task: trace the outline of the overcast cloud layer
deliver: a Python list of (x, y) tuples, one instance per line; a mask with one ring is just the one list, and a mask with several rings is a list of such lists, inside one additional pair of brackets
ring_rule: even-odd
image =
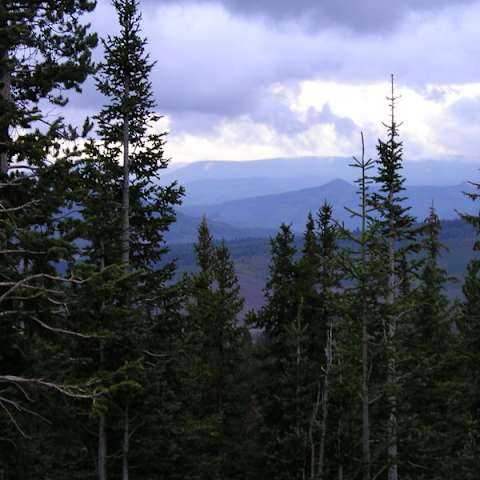
[(336, 28), (334, 27), (347, 28), (360, 33), (379, 32), (388, 32), (399, 24), (412, 13), (419, 13), (426, 14), (444, 9), (453, 5), (471, 4), (476, 0), (389, 0), (337, 0), (331, 1), (317, 0), (194, 0), (148, 0), (151, 5), (166, 4), (221, 4), (234, 14), (245, 15), (249, 17), (259, 17), (270, 21), (274, 24), (291, 24), (296, 22), (311, 31)]
[[(265, 155), (350, 154), (357, 147), (359, 130), (364, 129), (374, 142), (386, 113), (384, 98), (390, 73), (395, 72), (400, 92), (406, 97), (399, 109), (403, 116), (406, 151), (413, 156), (454, 155), (474, 156), (478, 135), (471, 135), (473, 124), (478, 125), (480, 40), (478, 30), (480, 19), (480, 2), (472, 0), (407, 0), (386, 2), (381, 0), (341, 0), (321, 2), (312, 0), (221, 0), (215, 1), (149, 0), (142, 5), (144, 16), (143, 27), (152, 57), (157, 62), (152, 79), (160, 112), (167, 115), (167, 124), (171, 132), (169, 146), (172, 157), (183, 160), (214, 158), (257, 158)], [(93, 112), (103, 102), (90, 83), (82, 97), (73, 99), (70, 109), (74, 117)], [(92, 19), (93, 27), (102, 34), (116, 31), (115, 16), (108, 2), (102, 0)]]

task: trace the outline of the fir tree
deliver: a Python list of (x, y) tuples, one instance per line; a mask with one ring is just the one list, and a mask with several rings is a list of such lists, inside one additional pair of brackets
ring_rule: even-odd
[(107, 439), (121, 451), (121, 465), (114, 461), (110, 469), (120, 472), (124, 480), (129, 476), (131, 457), (141, 463), (140, 444), (132, 433), (142, 422), (140, 413), (143, 403), (149, 403), (145, 396), (156, 388), (147, 389), (151, 375), (160, 383), (164, 382), (156, 370), (164, 371), (161, 362), (162, 354), (153, 345), (166, 346), (162, 339), (153, 340), (151, 331), (159, 335), (172, 333), (158, 328), (159, 324), (170, 325), (170, 315), (177, 317), (178, 302), (171, 297), (177, 295), (175, 289), (166, 286), (174, 274), (174, 264), (160, 265), (166, 249), (163, 235), (175, 218), (174, 208), (183, 192), (175, 184), (163, 187), (159, 183), (160, 174), (169, 164), (163, 157), (164, 133), (150, 133), (159, 118), (156, 112), (149, 75), (153, 67), (146, 52), (146, 40), (141, 37), (141, 18), (136, 0), (113, 1), (120, 25), (120, 33), (103, 41), (105, 58), (99, 69), (96, 88), (109, 100), (96, 117), (98, 140), (88, 142), (84, 158), (78, 170), (79, 194), (78, 202), (82, 215), (80, 222), (72, 222), (71, 235), (83, 240), (86, 261), (84, 266), (74, 265), (74, 270), (95, 271), (104, 284), (84, 305), (83, 315), (95, 323), (103, 337), (90, 355), (97, 359), (98, 372), (90, 372), (104, 388), (104, 405), (98, 409), (98, 478), (104, 480), (107, 476)]
[(448, 299), (445, 292), (446, 283), (450, 280), (439, 264), (443, 246), (439, 240), (441, 223), (433, 207), (425, 222), (423, 248), (425, 255), (419, 277), (419, 282), (414, 294), (415, 311), (412, 315), (412, 323), (406, 334), (406, 358), (409, 365), (401, 409), (405, 412), (406, 424), (403, 445), (405, 451), (402, 456), (409, 459), (404, 468), (405, 474), (417, 478), (451, 478), (453, 458), (458, 449), (458, 432), (454, 426), (460, 412), (455, 412), (452, 392), (459, 386), (455, 377), (455, 358), (453, 354), (454, 340), (451, 335), (451, 313)]
[[(342, 308), (340, 300), (341, 282), (343, 274), (340, 267), (339, 258), (340, 254), (338, 244), (339, 229), (333, 219), (333, 209), (328, 203), (324, 203), (318, 214), (319, 272), (319, 284), (318, 289), (320, 297), (320, 307), (317, 312), (317, 322), (321, 322), (324, 338), (318, 347), (323, 347), (324, 359), (321, 363), (321, 369), (324, 373), (322, 385), (320, 426), (318, 452), (318, 460), (317, 471), (312, 473), (312, 477), (322, 479), (326, 477), (326, 453), (328, 437), (331, 432), (332, 402), (334, 387), (335, 368), (337, 352), (335, 346), (337, 333), (342, 316)], [(338, 438), (339, 444), (336, 457), (338, 469), (342, 467), (342, 453), (341, 438)]]
[(372, 209), (368, 206), (371, 195), (369, 190), (372, 180), (368, 175), (373, 166), (373, 160), (365, 158), (365, 145), (363, 131), (361, 135), (362, 147), (362, 154), (360, 159), (353, 157), (354, 162), (351, 166), (359, 169), (359, 178), (355, 181), (358, 185), (359, 211), (350, 210), (352, 217), (360, 218), (360, 234), (359, 238), (354, 235), (347, 235), (349, 239), (358, 245), (357, 261), (352, 264), (352, 276), (357, 283), (356, 288), (358, 295), (358, 302), (354, 302), (356, 312), (360, 312), (361, 335), (359, 339), (361, 346), (361, 389), (362, 411), (362, 480), (371, 480), (371, 429), (370, 424), (371, 420), (370, 409), (370, 351), (371, 319), (373, 312), (371, 294), (369, 286), (370, 273), (369, 268), (372, 263), (374, 256), (370, 250), (372, 233), (374, 229), (373, 220), (371, 216)]
[(300, 374), (306, 358), (303, 353), (305, 349), (305, 339), (302, 323), (302, 314), (297, 289), (297, 266), (295, 257), (296, 251), (293, 234), (289, 226), (282, 224), (278, 233), (271, 241), (271, 260), (265, 292), (266, 305), (250, 320), (253, 326), (263, 331), (262, 343), (258, 349), (261, 378), (256, 391), (261, 410), (262, 428), (259, 440), (264, 446), (261, 458), (262, 467), (257, 474), (263, 477), (290, 478), (302, 478), (304, 450), (301, 446), (305, 426), (299, 415), (305, 415), (300, 403), (304, 396)]
[(33, 474), (33, 465), (37, 463), (33, 451), (42, 440), (26, 443), (13, 441), (14, 437), (28, 436), (28, 426), (37, 431), (38, 418), (31, 415), (40, 411), (54, 421), (58, 420), (46, 406), (47, 402), (38, 401), (38, 408), (30, 402), (42, 399), (38, 389), (60, 392), (71, 397), (89, 397), (87, 393), (66, 386), (65, 372), (52, 363), (45, 362), (45, 357), (64, 336), (75, 334), (66, 327), (70, 298), (67, 290), (79, 279), (65, 277), (59, 267), (74, 256), (75, 247), (61, 236), (60, 218), (68, 204), (71, 187), (68, 174), (71, 167), (72, 151), (62, 147), (63, 140), (76, 140), (78, 133), (71, 127), (66, 127), (61, 117), (50, 120), (48, 111), (53, 104), (57, 109), (66, 105), (69, 90), (80, 91), (82, 83), (92, 71), (91, 50), (96, 44), (96, 37), (82, 21), (82, 15), (93, 10), (96, 2), (82, 1), (7, 1), (0, 4), (0, 203), (2, 207), (0, 217), (0, 266), (1, 272), (0, 303), (2, 310), (2, 348), (0, 354), (3, 385), (0, 406), (10, 426), (2, 437), (23, 449), (21, 463), (15, 467), (1, 454), (0, 465), (8, 470), (8, 478), (13, 478), (16, 471), (21, 479)]
[(248, 331), (237, 323), (244, 302), (240, 295), (240, 288), (229, 251), (224, 244), (215, 247), (205, 217), (199, 226), (197, 242), (194, 247), (197, 259), (198, 273), (187, 278), (188, 311), (187, 326), (191, 339), (188, 347), (193, 358), (195, 383), (192, 387), (193, 393), (184, 409), (191, 412), (192, 421), (199, 427), (189, 433), (195, 440), (187, 454), (191, 458), (192, 466), (186, 475), (198, 475), (202, 478), (243, 478), (247, 467), (243, 447), (245, 443), (243, 420), (249, 404), (249, 393), (245, 388), (245, 363), (244, 350), (249, 340)]
[[(44, 164), (46, 151), (64, 133), (61, 119), (50, 121), (39, 105), (40, 101), (45, 100), (56, 106), (63, 106), (69, 101), (64, 92), (73, 89), (81, 92), (81, 85), (92, 71), (91, 50), (97, 43), (96, 35), (89, 32), (89, 26), (82, 23), (82, 15), (93, 10), (96, 2), (80, 0), (51, 2), (46, 0), (24, 1), (4, 0), (0, 8), (0, 170), (5, 174), (13, 167), (24, 162), (28, 164)], [(26, 133), (18, 135), (12, 134), (19, 129)], [(43, 130), (38, 127), (43, 124), (49, 127)]]
[[(379, 190), (372, 195), (371, 204), (376, 210), (381, 231), (386, 240), (386, 262), (388, 269), (388, 280), (385, 299), (386, 308), (385, 331), (387, 350), (387, 398), (389, 411), (387, 425), (388, 480), (398, 480), (399, 436), (398, 400), (397, 396), (399, 390), (397, 366), (400, 354), (397, 350), (398, 338), (399, 320), (402, 316), (398, 298), (398, 276), (397, 261), (400, 250), (405, 249), (411, 251), (417, 248), (413, 241), (415, 237), (415, 232), (413, 228), (414, 219), (409, 213), (409, 208), (403, 202), (407, 199), (403, 196), (405, 179), (401, 174), (403, 159), (403, 143), (398, 140), (399, 134), (399, 125), (395, 116), (395, 106), (398, 99), (395, 95), (393, 75), (392, 74), (390, 104), (391, 116), (387, 128), (387, 141), (379, 140), (377, 147), (378, 157), (377, 163), (378, 173), (374, 178)], [(407, 244), (400, 246), (400, 242), (407, 242)]]
[[(480, 339), (480, 259), (475, 255), (468, 264), (462, 289), (464, 299), (461, 305), (458, 322), (461, 337), (461, 350), (465, 359), (464, 363), (463, 376), (466, 385), (467, 411), (470, 418), (468, 428), (469, 438), (465, 445), (465, 457), (463, 473), (466, 478), (473, 478), (479, 467), (480, 437), (480, 377), (478, 373), (478, 363), (480, 359), (478, 346)], [(470, 214), (461, 214), (462, 218), (475, 229), (477, 236), (473, 249), (476, 254), (480, 249), (480, 240), (478, 239), (480, 231), (480, 215)], [(470, 182), (476, 191), (464, 193), (474, 202), (480, 199), (479, 191), (480, 183)]]

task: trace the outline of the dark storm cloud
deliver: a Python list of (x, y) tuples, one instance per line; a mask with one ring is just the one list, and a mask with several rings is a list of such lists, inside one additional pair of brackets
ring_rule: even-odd
[(258, 16), (276, 22), (299, 22), (311, 30), (319, 30), (328, 27), (345, 27), (358, 32), (380, 32), (388, 31), (400, 23), (409, 13), (416, 12), (420, 13), (437, 11), (443, 8), (474, 3), (477, 0), (315, 0), (160, 0), (148, 0), (147, 4), (156, 5), (162, 3), (203, 3), (207, 4), (220, 3), (233, 13), (250, 16)]
[[(260, 124), (270, 127), (279, 135), (294, 136), (307, 132), (311, 127), (322, 125), (332, 125), (338, 134), (345, 137), (349, 137), (360, 129), (350, 118), (339, 116), (334, 113), (327, 102), (320, 111), (312, 107), (305, 113), (293, 111), (288, 105), (286, 100), (282, 95), (264, 92), (250, 111), (238, 117), (255, 124)], [(194, 134), (205, 136), (215, 136), (215, 128), (221, 123), (225, 116), (218, 114), (204, 114), (196, 112), (180, 112), (172, 117), (172, 130), (179, 134)]]
[(334, 126), (338, 134), (345, 136), (350, 136), (354, 130), (359, 129), (351, 119), (338, 116), (332, 112), (330, 105), (326, 103), (320, 112), (312, 107), (303, 115), (291, 110), (285, 102), (277, 96), (271, 95), (264, 98), (257, 108), (250, 116), (254, 121), (268, 125), (275, 129), (278, 133), (288, 135), (296, 135), (306, 131), (314, 126), (327, 124)]
[[(301, 115), (289, 110), (290, 103), (274, 93), (278, 84), (292, 91), (304, 80), (332, 81), (345, 84), (366, 84), (386, 81), (392, 71), (396, 74), (399, 84), (417, 89), (424, 98), (442, 103), (445, 97), (444, 85), (478, 81), (477, 59), (480, 54), (480, 44), (477, 40), (480, 5), (472, 0), (402, 0), (319, 0), (315, 1), (256, 0), (142, 0), (142, 27), (152, 59), (156, 62), (151, 78), (159, 112), (170, 116), (172, 131), (176, 133), (190, 133), (205, 136), (215, 135), (222, 122), (245, 118), (269, 126), (281, 135), (295, 135), (306, 131), (314, 124), (333, 124), (337, 133), (346, 136), (359, 129), (350, 119), (337, 117), (327, 103), (320, 112), (313, 109)], [(73, 96), (70, 106), (71, 115), (79, 118), (97, 111), (105, 101), (89, 81), (82, 96)], [(91, 17), (93, 28), (102, 36), (118, 30), (116, 17), (109, 1), (102, 0)], [(429, 84), (439, 84), (443, 88), (426, 90)], [(317, 28), (305, 30), (303, 21)], [(274, 26), (283, 20), (286, 24), (279, 29)], [(101, 59), (101, 47), (95, 57)]]

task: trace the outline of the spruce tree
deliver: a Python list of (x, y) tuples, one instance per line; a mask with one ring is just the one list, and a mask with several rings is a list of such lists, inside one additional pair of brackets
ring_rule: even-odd
[(430, 214), (424, 223), (422, 249), (425, 255), (419, 274), (418, 284), (414, 293), (415, 310), (412, 316), (412, 323), (406, 334), (406, 360), (407, 366), (405, 400), (402, 406), (408, 429), (404, 436), (404, 448), (407, 453), (409, 462), (405, 462), (405, 474), (418, 479), (455, 478), (456, 462), (455, 458), (462, 449), (463, 431), (463, 415), (458, 403), (457, 391), (462, 389), (461, 380), (458, 376), (459, 358), (455, 351), (456, 340), (451, 333), (452, 320), (450, 304), (445, 290), (447, 285), (451, 280), (444, 269), (439, 264), (444, 247), (439, 240), (441, 229), (440, 220), (432, 206)]
[(349, 210), (352, 216), (360, 219), (360, 231), (358, 236), (347, 233), (347, 238), (356, 245), (355, 258), (351, 266), (351, 275), (355, 281), (355, 298), (359, 300), (354, 302), (355, 320), (359, 317), (361, 332), (358, 340), (361, 345), (361, 395), (362, 407), (361, 412), (362, 436), (362, 480), (371, 480), (371, 434), (370, 393), (370, 366), (371, 362), (370, 343), (375, 300), (372, 301), (372, 290), (370, 282), (372, 273), (371, 266), (373, 265), (375, 256), (371, 250), (375, 225), (371, 214), (373, 209), (368, 205), (371, 198), (370, 186), (373, 181), (369, 173), (374, 167), (373, 159), (366, 159), (364, 136), (361, 132), (362, 154), (360, 159), (353, 157), (352, 167), (359, 169), (359, 178), (355, 181), (358, 185), (359, 211)]
[[(467, 478), (473, 478), (480, 465), (478, 461), (480, 449), (480, 378), (478, 372), (480, 331), (480, 260), (477, 253), (480, 249), (479, 235), (480, 231), (480, 215), (470, 214), (461, 214), (462, 219), (474, 228), (476, 233), (476, 239), (473, 246), (474, 256), (468, 264), (462, 289), (463, 297), (458, 320), (461, 342), (461, 351), (464, 357), (463, 377), (467, 387), (465, 396), (467, 400), (466, 410), (470, 418), (467, 429), (469, 437), (465, 445), (465, 454), (463, 474)], [(475, 190), (471, 192), (466, 192), (467, 197), (476, 203), (480, 198), (480, 183), (470, 182)]]
[(399, 381), (398, 363), (400, 353), (398, 349), (398, 330), (403, 326), (399, 324), (404, 309), (398, 300), (398, 292), (399, 280), (397, 262), (401, 250), (412, 251), (418, 249), (414, 242), (415, 236), (415, 231), (413, 227), (414, 219), (409, 213), (410, 208), (405, 206), (404, 187), (405, 179), (401, 173), (403, 158), (403, 144), (399, 139), (399, 125), (395, 116), (395, 106), (399, 97), (395, 96), (393, 74), (391, 84), (391, 95), (388, 99), (391, 113), (389, 122), (386, 126), (387, 130), (387, 141), (379, 140), (377, 147), (378, 159), (376, 163), (378, 170), (375, 181), (379, 189), (372, 195), (371, 204), (376, 210), (381, 231), (386, 241), (386, 262), (388, 270), (388, 278), (385, 299), (385, 337), (387, 349), (387, 398), (388, 408), (387, 431), (388, 480), (399, 480), (399, 432), (398, 403)]
[(15, 478), (16, 471), (21, 479), (34, 474), (33, 466), (37, 464), (33, 451), (43, 440), (22, 443), (21, 436), (29, 436), (29, 429), (43, 432), (45, 426), (34, 413), (42, 413), (53, 422), (58, 422), (53, 409), (47, 407), (48, 401), (57, 402), (52, 397), (47, 401), (38, 390), (43, 389), (76, 397), (89, 396), (66, 385), (65, 372), (52, 362), (44, 360), (65, 335), (74, 334), (66, 326), (70, 299), (68, 289), (79, 279), (67, 278), (61, 268), (75, 253), (75, 246), (62, 237), (60, 220), (67, 206), (71, 187), (69, 180), (72, 150), (65, 148), (65, 141), (75, 140), (78, 134), (73, 127), (65, 126), (62, 118), (51, 118), (51, 107), (60, 108), (67, 104), (69, 90), (80, 91), (82, 83), (93, 70), (90, 51), (96, 44), (96, 37), (82, 21), (82, 16), (94, 10), (95, 2), (83, 1), (6, 1), (0, 4), (0, 203), (2, 207), (0, 215), (0, 304), (2, 308), (2, 347), (0, 353), (2, 391), (0, 405), (6, 421), (2, 437), (18, 446), (17, 454), (22, 449), (22, 461), (11, 463), (0, 454), (0, 469), (6, 468), (5, 478)]
[(330, 439), (334, 437), (331, 430), (336, 429), (338, 433), (336, 453), (336, 468), (331, 461), (329, 471), (342, 471), (343, 463), (343, 449), (339, 423), (341, 423), (342, 411), (336, 417), (337, 426), (332, 421), (333, 399), (336, 387), (335, 383), (341, 383), (341, 378), (336, 378), (339, 373), (338, 351), (336, 347), (338, 333), (344, 316), (341, 298), (343, 273), (340, 261), (340, 252), (338, 243), (339, 233), (339, 228), (333, 218), (333, 207), (325, 202), (318, 212), (318, 235), (319, 253), (318, 290), (320, 298), (320, 307), (317, 311), (317, 321), (323, 332), (323, 339), (317, 347), (322, 349), (324, 353), (324, 358), (320, 365), (323, 372), (322, 387), (320, 424), (317, 471), (312, 473), (313, 478), (324, 479), (327, 473), (327, 445), (334, 443)]
[[(400, 249), (406, 248), (411, 249), (414, 236), (413, 226), (414, 220), (409, 213), (409, 208), (403, 202), (407, 199), (403, 196), (405, 180), (401, 173), (403, 158), (403, 143), (398, 140), (399, 132), (399, 125), (395, 116), (395, 106), (398, 99), (395, 95), (393, 75), (392, 74), (390, 104), (390, 120), (387, 126), (387, 141), (379, 140), (377, 147), (378, 157), (377, 163), (378, 173), (375, 180), (379, 190), (372, 195), (372, 205), (377, 211), (382, 233), (386, 240), (387, 251), (386, 260), (388, 268), (388, 277), (385, 301), (386, 306), (385, 337), (387, 348), (387, 395), (388, 409), (387, 432), (388, 480), (398, 480), (399, 444), (398, 394), (399, 388), (398, 378), (399, 374), (398, 369), (399, 352), (397, 352), (399, 321), (401, 314), (401, 307), (398, 301), (398, 277), (397, 260)], [(402, 241), (409, 242), (407, 246), (399, 246)]]
[(249, 403), (249, 393), (246, 387), (246, 366), (245, 349), (249, 341), (248, 331), (239, 324), (239, 316), (244, 304), (230, 254), (225, 244), (215, 245), (204, 217), (199, 227), (197, 241), (194, 246), (197, 261), (198, 273), (186, 277), (187, 299), (187, 327), (190, 338), (187, 347), (192, 358), (194, 383), (184, 409), (190, 413), (193, 424), (199, 426), (188, 433), (194, 441), (186, 452), (190, 466), (185, 475), (203, 478), (243, 478), (248, 468), (244, 446), (246, 442), (244, 422)]
[(267, 478), (301, 478), (303, 469), (302, 433), (304, 429), (304, 423), (299, 416), (306, 414), (300, 407), (304, 394), (301, 383), (304, 363), (307, 359), (304, 355), (306, 338), (303, 331), (301, 305), (297, 290), (297, 272), (295, 239), (290, 226), (282, 224), (278, 233), (271, 241), (271, 261), (265, 291), (266, 304), (261, 310), (250, 318), (251, 325), (263, 331), (261, 342), (257, 347), (260, 376), (255, 393), (260, 405), (262, 425), (259, 440), (263, 446), (259, 476)]
[[(100, 282), (97, 295), (90, 295), (90, 301), (84, 302), (82, 315), (95, 324), (103, 336), (90, 354), (97, 359), (97, 371), (90, 372), (102, 391), (102, 402), (98, 402), (97, 471), (99, 480), (106, 480), (108, 469), (128, 480), (131, 457), (139, 464), (146, 445), (132, 434), (142, 423), (142, 406), (149, 403), (147, 394), (156, 390), (147, 388), (153, 375), (157, 382), (164, 382), (156, 369), (164, 370), (161, 364), (163, 352), (145, 347), (155, 345), (152, 332), (158, 335), (169, 334), (170, 316), (177, 317), (178, 302), (172, 298), (178, 291), (167, 286), (174, 273), (174, 264), (162, 264), (163, 255), (167, 250), (163, 235), (175, 218), (174, 208), (179, 202), (183, 190), (175, 185), (160, 186), (160, 175), (169, 163), (163, 156), (164, 133), (153, 133), (158, 117), (149, 76), (153, 67), (146, 52), (146, 40), (141, 37), (141, 17), (137, 0), (120, 0), (112, 2), (118, 16), (120, 32), (103, 40), (105, 57), (99, 68), (96, 87), (108, 100), (95, 118), (98, 138), (88, 143), (78, 170), (78, 201), (82, 216), (79, 222), (72, 222), (71, 235), (79, 239), (85, 247), (83, 253), (86, 260), (84, 265), (73, 265), (74, 270), (95, 271)], [(108, 450), (121, 450), (121, 462), (115, 461), (109, 466), (107, 462)], [(162, 338), (157, 338), (157, 347), (166, 346)], [(169, 327), (163, 330), (161, 324)]]
[[(24, 162), (30, 165), (37, 163), (44, 164), (46, 152), (59, 137), (63, 129), (61, 117), (50, 122), (46, 114), (46, 109), (40, 107), (40, 101), (46, 101), (61, 108), (69, 101), (64, 92), (71, 90), (81, 91), (81, 85), (92, 71), (91, 50), (97, 43), (96, 35), (89, 32), (89, 25), (82, 22), (82, 15), (93, 10), (96, 2), (81, 0), (61, 0), (54, 2), (46, 0), (24, 1), (4, 0), (0, 7), (0, 170), (6, 175), (12, 167)], [(16, 134), (20, 130), (24, 133)]]
[(337, 416), (332, 418), (332, 398), (335, 388), (336, 365), (335, 337), (341, 316), (340, 294), (341, 286), (341, 277), (337, 243), (338, 229), (333, 219), (331, 206), (325, 203), (319, 211), (317, 221), (309, 214), (304, 237), (304, 244), (301, 257), (297, 260), (294, 239), (289, 226), (282, 225), (278, 234), (272, 241), (272, 255), (270, 273), (266, 289), (266, 305), (254, 318), (254, 325), (263, 329), (263, 338), (259, 344), (260, 362), (263, 367), (264, 388), (258, 388), (263, 424), (261, 440), (265, 445), (263, 476), (276, 476), (282, 478), (325, 478), (336, 468), (332, 459), (335, 454), (334, 440)]

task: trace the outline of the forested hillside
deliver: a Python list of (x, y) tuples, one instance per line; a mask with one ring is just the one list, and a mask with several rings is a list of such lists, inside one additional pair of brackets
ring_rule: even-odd
[[(268, 277), (268, 269), (270, 258), (271, 235), (261, 238), (252, 238), (249, 230), (237, 230), (237, 237), (232, 239), (221, 231), (216, 234), (211, 234), (218, 244), (224, 239), (235, 263), (235, 269), (238, 276), (242, 295), (246, 299), (245, 311), (262, 306), (265, 300), (263, 288)], [(445, 291), (451, 299), (462, 299), (462, 285), (468, 264), (475, 254), (471, 249), (477, 235), (473, 227), (461, 220), (441, 221), (443, 222), (439, 238), (445, 248), (439, 260), (440, 264), (452, 278), (451, 282), (445, 285)], [(180, 244), (172, 243), (165, 260), (175, 260), (179, 277), (186, 272), (195, 272), (198, 268), (196, 264), (193, 243), (183, 242)], [(302, 250), (304, 239), (301, 233), (295, 233), (295, 247), (299, 257)], [(345, 246), (349, 245), (348, 240), (343, 240), (339, 243)]]
[[(155, 64), (149, 55), (138, 0), (113, 0), (117, 23), (115, 33), (99, 39), (84, 17), (95, 10), (94, 0), (25, 1), (5, 0), (0, 6), (0, 410), (0, 480), (130, 479), (195, 480), (476, 480), (480, 461), (480, 258), (479, 183), (437, 188), (457, 196), (464, 190), (470, 207), (454, 214), (459, 218), (446, 222), (439, 213), (458, 204), (443, 193), (433, 204), (430, 191), (419, 194), (407, 183), (395, 80), (391, 77), (388, 112), (373, 158), (366, 155), (363, 132), (357, 154), (350, 161), (352, 184), (337, 179), (319, 192), (317, 188), (281, 194), (287, 200), (274, 217), (268, 196), (249, 200), (246, 214), (261, 218), (254, 228), (244, 230), (241, 219), (226, 205), (228, 224), (180, 215), (177, 232), (174, 225), (186, 190), (167, 175), (169, 163), (151, 78)], [(61, 114), (73, 92), (80, 94), (86, 81), (93, 81), (103, 102), (96, 114), (81, 125), (69, 125)], [(97, 65), (91, 57), (98, 44), (104, 54)], [(411, 196), (426, 215), (417, 216)], [(300, 211), (292, 228), (290, 210)]]

